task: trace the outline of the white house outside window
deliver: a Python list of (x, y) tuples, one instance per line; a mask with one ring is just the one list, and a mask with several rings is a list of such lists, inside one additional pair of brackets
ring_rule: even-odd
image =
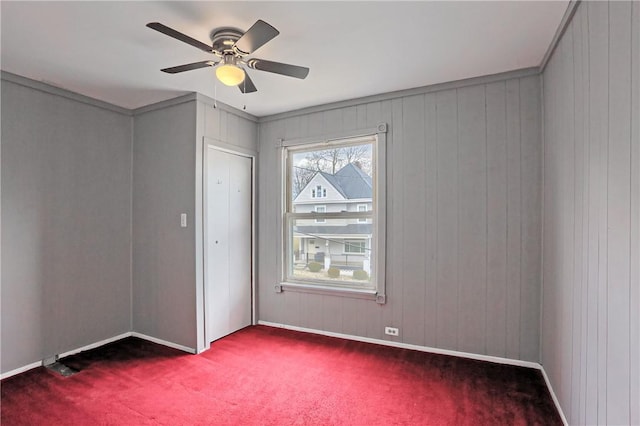
[(384, 238), (384, 206), (384, 186), (380, 187), (380, 177), (384, 178), (384, 140), (380, 143), (378, 133), (373, 135), (318, 143), (298, 143), (283, 147), (283, 158), (285, 162), (285, 209), (283, 217), (283, 226), (285, 232), (283, 274), (281, 288), (302, 291), (312, 290), (324, 292), (338, 292), (356, 297), (371, 298), (384, 304), (384, 250), (379, 250)]

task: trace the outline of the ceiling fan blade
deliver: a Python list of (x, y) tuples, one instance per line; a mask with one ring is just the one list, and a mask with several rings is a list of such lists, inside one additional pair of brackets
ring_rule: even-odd
[(258, 49), (279, 34), (279, 31), (269, 24), (259, 19), (244, 35), (237, 40), (234, 47), (243, 54), (249, 54)]
[(246, 65), (253, 69), (270, 72), (301, 79), (306, 78), (309, 72), (309, 68), (305, 67), (270, 61), (259, 59), (250, 59)]
[(191, 45), (203, 51), (211, 53), (213, 50), (211, 46), (201, 42), (175, 30), (160, 23), (156, 22), (152, 22), (147, 24), (146, 26), (162, 33), (176, 39)]
[(172, 74), (193, 70), (208, 67), (212, 67), (218, 64), (217, 62), (211, 61), (203, 61), (199, 62), (193, 63), (172, 67), (163, 69), (161, 71)]
[(245, 69), (245, 78), (243, 82), (238, 85), (238, 87), (242, 93), (252, 93), (257, 91), (257, 89), (254, 84), (250, 78), (248, 73), (247, 73)]

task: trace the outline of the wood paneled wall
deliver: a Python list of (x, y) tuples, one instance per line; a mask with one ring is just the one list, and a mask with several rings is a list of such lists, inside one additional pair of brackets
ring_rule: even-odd
[(640, 2), (582, 2), (578, 8), (543, 74), (544, 120), (544, 210), (542, 362), (570, 424), (640, 424), (640, 179)]
[(2, 237), (1, 372), (6, 373), (55, 355), (130, 331), (131, 317), (130, 293), (131, 283), (131, 180), (132, 120), (125, 110), (15, 75), (2, 72), (1, 86), (2, 124)]
[[(228, 107), (213, 108), (214, 100), (194, 94), (144, 108), (135, 112), (133, 150), (133, 331), (181, 345), (198, 351), (204, 349), (204, 289), (203, 278), (202, 160), (205, 137), (226, 146), (255, 151), (257, 142), (257, 125), (255, 118), (239, 111), (235, 113)], [(187, 228), (180, 228), (180, 216), (183, 212), (187, 214)]]
[[(132, 293), (133, 331), (195, 349), (197, 344), (196, 301), (196, 277), (198, 273), (195, 267), (196, 249), (194, 228), (196, 211), (195, 169), (198, 142), (196, 136), (197, 102), (191, 101), (136, 114), (134, 118), (133, 162), (133, 274)], [(180, 228), (180, 216), (183, 212), (187, 214), (188, 228)]]
[[(371, 338), (394, 340), (411, 344), (533, 361), (539, 361), (539, 329), (541, 238), (541, 167), (542, 163), (540, 85), (539, 75), (511, 78), (342, 107), (265, 120), (260, 125), (259, 188), (259, 320)], [(288, 291), (275, 294), (273, 286), (279, 282), (281, 257), (280, 190), (281, 181), (277, 140), (323, 136), (349, 130), (372, 128), (381, 122), (389, 123), (387, 169), (387, 304), (379, 305), (372, 301)], [(399, 327), (400, 337), (384, 336), (384, 326)]]

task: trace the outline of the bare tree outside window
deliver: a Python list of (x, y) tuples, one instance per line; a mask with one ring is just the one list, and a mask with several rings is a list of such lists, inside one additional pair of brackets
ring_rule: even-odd
[(350, 163), (355, 165), (369, 175), (372, 173), (371, 166), (371, 144), (364, 144), (333, 148), (329, 149), (295, 153), (293, 157), (292, 194), (294, 199), (311, 180), (317, 172), (325, 172), (333, 175), (340, 169)]
[(317, 171), (303, 166), (294, 166), (292, 178), (292, 187), (293, 197), (297, 196), (300, 192), (310, 181), (313, 177)]

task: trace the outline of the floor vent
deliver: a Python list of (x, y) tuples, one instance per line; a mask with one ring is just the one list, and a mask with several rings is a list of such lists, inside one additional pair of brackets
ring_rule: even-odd
[(68, 377), (72, 375), (77, 373), (79, 371), (67, 366), (60, 362), (55, 362), (45, 367), (65, 377)]

